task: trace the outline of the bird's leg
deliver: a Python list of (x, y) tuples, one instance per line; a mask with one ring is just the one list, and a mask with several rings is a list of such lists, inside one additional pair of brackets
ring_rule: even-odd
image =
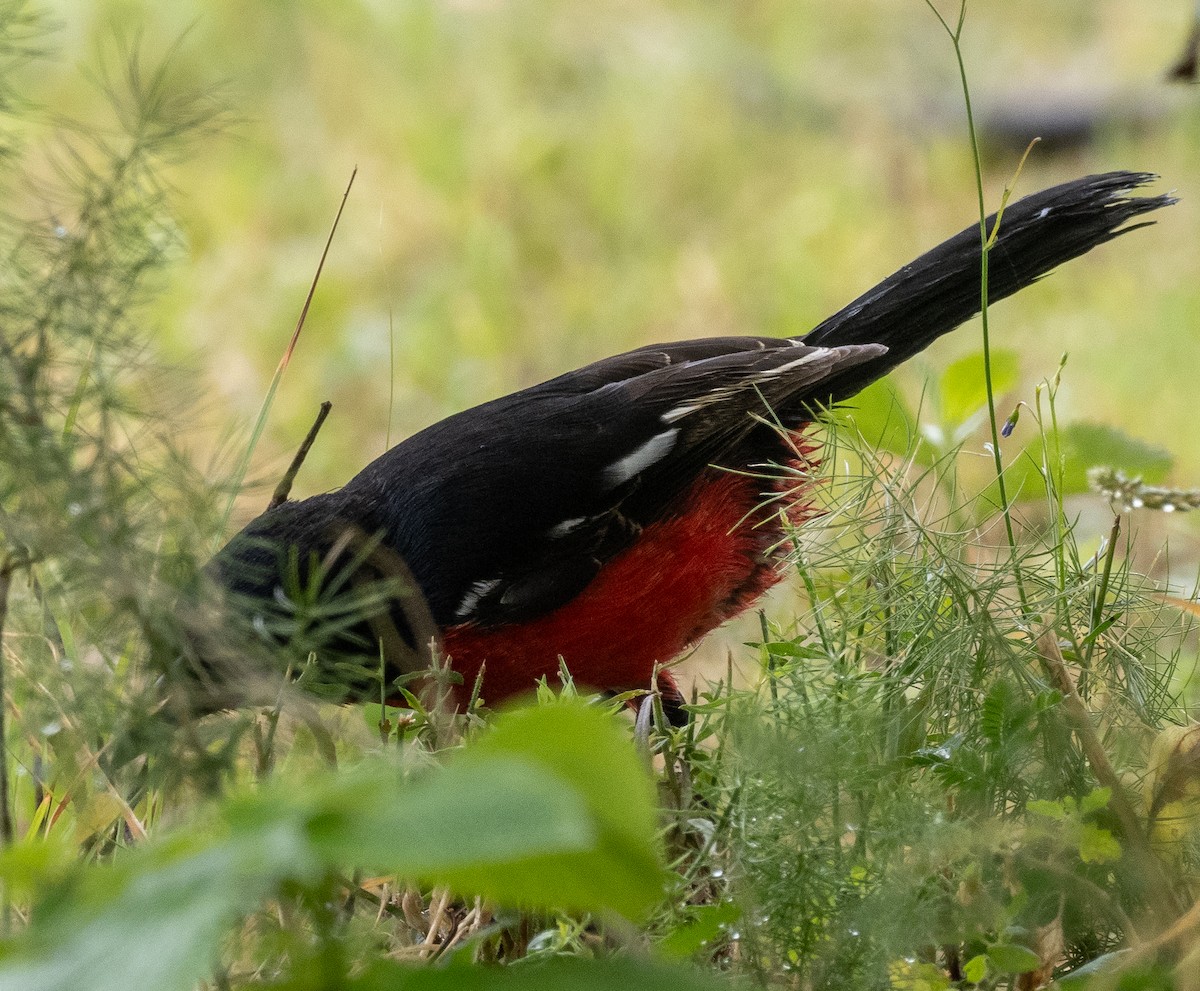
[(687, 703), (672, 674), (666, 670), (660, 670), (657, 675), (656, 687), (661, 699), (664, 714), (671, 726), (678, 727), (685, 726), (689, 720), (689, 713), (682, 707)]

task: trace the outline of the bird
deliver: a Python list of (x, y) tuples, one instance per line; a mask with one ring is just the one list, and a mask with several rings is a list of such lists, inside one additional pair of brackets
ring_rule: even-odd
[[(783, 578), (789, 528), (814, 515), (804, 484), (821, 452), (808, 428), (824, 414), (981, 311), (981, 226), (976, 223), (909, 263), (800, 337), (713, 337), (649, 345), (604, 359), (443, 419), (393, 446), (335, 491), (281, 504), (254, 519), (214, 556), (205, 571), (262, 643), (298, 642), (300, 683), (338, 701), (403, 700), (402, 687), (434, 643), (454, 676), (449, 701), (464, 708), (475, 695), (491, 706), (558, 679), (562, 665), (576, 682), (610, 694), (656, 690), (668, 719), (677, 726), (687, 721), (686, 700), (667, 665), (724, 622), (748, 609)], [(1175, 201), (1171, 195), (1132, 195), (1157, 176), (1123, 171), (1082, 177), (1019, 199), (988, 219), (988, 300), (1008, 297), (1074, 257), (1149, 222), (1143, 216)], [(222, 705), (235, 696), (246, 655), (238, 647), (198, 665)]]

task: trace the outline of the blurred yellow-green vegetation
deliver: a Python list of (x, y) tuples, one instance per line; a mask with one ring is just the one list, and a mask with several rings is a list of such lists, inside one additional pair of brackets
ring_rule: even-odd
[[(293, 328), (351, 173), (346, 211), (233, 522), (257, 513), (324, 399), (335, 407), (294, 487), (298, 497), (338, 486), (388, 445), (457, 410), (647, 341), (718, 334), (800, 334), (915, 255), (977, 220), (977, 197), (955, 52), (923, 0), (822, 4), (809, 0), (630, 2), (459, 0), (56, 2), (46, 54), (0, 80), (0, 110), (12, 92), (31, 95), (0, 127), (0, 153), (14, 169), (0, 220), (27, 242), (12, 251), (8, 302), (20, 342), (2, 355), (17, 402), (0, 401), (5, 528), (0, 555), (0, 991), (79, 987), (350, 988), (715, 988), (728, 972), (774, 988), (1040, 987), (1055, 972), (1084, 988), (1200, 989), (1200, 838), (1194, 713), (1196, 523), (1143, 508), (1200, 501), (1109, 476), (1144, 506), (1117, 519), (1142, 538), (1129, 553), (1104, 496), (1081, 494), (1090, 448), (1060, 474), (1057, 453), (1112, 426), (1162, 454), (1156, 485), (1200, 488), (1200, 433), (1194, 428), (1200, 162), (1200, 90), (1165, 81), (1191, 25), (1188, 0), (970, 3), (962, 54), (972, 83), (989, 208), (997, 207), (1030, 138), (1042, 136), (1020, 175), (1017, 195), (1094, 171), (1151, 170), (1182, 198), (1155, 225), (1079, 259), (992, 313), (1000, 416), (1029, 403), (1004, 453), (1033, 452), (1018, 535), (1009, 545), (983, 491), (993, 482), (979, 418), (978, 327), (949, 336), (894, 376), (908, 407), (923, 406), (924, 448), (832, 432), (851, 467), (819, 491), (836, 509), (807, 530), (789, 558), (804, 606), (736, 628), (705, 643), (718, 664), (680, 729), (643, 703), (632, 734), (595, 705), (559, 704), (542, 685), (538, 708), (498, 714), (320, 706), (280, 689), (277, 703), (199, 717), (171, 707), (183, 664), (226, 630), (197, 592), (216, 526), (209, 490), (228, 481)], [(219, 124), (166, 169), (177, 241), (159, 228), (155, 140), (131, 154), (128, 123), (172, 122), (129, 66), (155, 66), (167, 52), (172, 70), (219, 108)], [(62, 114), (81, 121), (79, 146), (110, 169), (97, 177), (38, 146)], [(150, 286), (164, 244), (174, 255), (163, 286)], [(1067, 353), (1061, 386), (1034, 392)]]
[[(252, 475), (273, 482), (324, 398), (335, 410), (296, 485), (301, 496), (337, 485), (394, 441), (447, 414), (602, 356), (651, 341), (724, 333), (799, 334), (911, 257), (971, 222), (977, 208), (953, 49), (923, 3), (874, 0), (838, 5), (806, 0), (631, 2), (460, 0), (151, 3), (59, 1), (58, 56), (33, 67), (36, 98), (87, 119), (98, 98), (76, 68), (133, 41), (159, 52), (183, 35), (179, 63), (194, 82), (213, 87), (231, 121), (173, 173), (186, 252), (157, 316), (163, 344), (179, 363), (204, 367), (196, 449), (207, 452), (232, 424), (248, 427), (292, 328), (350, 171), (359, 171), (309, 319)], [(1194, 430), (1194, 371), (1200, 321), (1200, 116), (1196, 91), (1163, 80), (1183, 42), (1190, 12), (1183, 0), (972, 4), (963, 46), (984, 136), (989, 207), (994, 207), (1029, 135), (1082, 121), (1085, 141), (1035, 149), (1018, 183), (1018, 194), (1085, 173), (1123, 167), (1156, 171), (1183, 199), (1155, 228), (1097, 252), (996, 310), (995, 343), (1021, 351), (1024, 399), (1069, 351), (1062, 415), (1110, 422), (1177, 455), (1176, 482), (1200, 481), (1200, 431)], [(918, 396), (925, 371), (978, 348), (978, 335), (964, 330), (901, 373), (906, 394)]]
[[(226, 124), (171, 171), (183, 250), (154, 316), (158, 344), (192, 382), (193, 432), (184, 442), (220, 478), (241, 449), (303, 302), (350, 174), (358, 172), (295, 359), (286, 373), (233, 523), (256, 516), (323, 399), (334, 409), (293, 490), (298, 498), (338, 486), (390, 444), (455, 411), (644, 342), (720, 334), (797, 335), (978, 215), (974, 179), (954, 50), (924, 3), (868, 0), (846, 6), (799, 0), (736, 3), (456, 0), (152, 3), (59, 1), (54, 55), (30, 69), (35, 99), (89, 121), (101, 116), (103, 93), (78, 67), (120, 63), (133, 46), (155, 55), (179, 43), (174, 68), (226, 108)], [(1186, 2), (1042, 3), (971, 4), (963, 48), (983, 140), (988, 208), (995, 209), (1030, 137), (1043, 136), (1018, 179), (1017, 195), (1087, 173), (1119, 168), (1156, 171), (1183, 199), (1151, 228), (1087, 256), (995, 310), (993, 344), (1020, 353), (1020, 388), (1001, 398), (1002, 416), (1070, 356), (1058, 405), (1061, 418), (1106, 423), (1174, 455), (1173, 483), (1200, 484), (1200, 431), (1194, 430), (1194, 356), (1200, 352), (1200, 93), (1164, 80), (1189, 27)], [(1200, 566), (1200, 546), (1190, 519), (1139, 515), (1140, 565), (1183, 586)], [(950, 336), (894, 376), (912, 407), (924, 401), (926, 377), (980, 347), (977, 326)], [(700, 658), (723, 668), (727, 647), (752, 637), (753, 621), (709, 640)], [(1103, 499), (1085, 500), (1083, 540), (1094, 548), (1109, 525)], [(974, 485), (986, 486), (988, 460), (980, 455)], [(1169, 575), (1158, 549), (1171, 540)], [(966, 447), (983, 455), (983, 430)]]

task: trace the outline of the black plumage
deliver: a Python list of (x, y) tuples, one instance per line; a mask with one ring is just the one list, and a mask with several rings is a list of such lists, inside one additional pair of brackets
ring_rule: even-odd
[[(788, 457), (780, 432), (761, 421), (768, 414), (790, 429), (812, 420), (824, 407), (847, 399), (980, 310), (980, 231), (976, 224), (915, 260), (798, 339), (713, 338), (654, 345), (611, 357), (437, 422), (387, 451), (337, 491), (272, 509), (252, 522), (213, 561), (210, 572), (253, 609), (279, 608), (286, 561), (303, 572), (312, 560), (325, 559), (348, 530), (378, 543), (407, 564), (437, 629), (466, 624), (499, 629), (544, 615), (572, 601), (649, 527), (678, 511), (683, 495), (717, 466), (739, 470)], [(1154, 176), (1116, 171), (1060, 185), (1008, 205), (990, 253), (989, 299), (997, 301), (1032, 283), (1058, 265), (1142, 224), (1129, 222), (1172, 201), (1166, 196), (1130, 197)], [(391, 617), (404, 641), (417, 640), (410, 614), (397, 608)]]

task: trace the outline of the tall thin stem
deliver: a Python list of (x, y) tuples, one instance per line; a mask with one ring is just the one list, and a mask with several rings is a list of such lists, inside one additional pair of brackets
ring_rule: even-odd
[(6, 621), (11, 580), (16, 564), (10, 556), (6, 555), (0, 563), (0, 846), (6, 848), (12, 844), (15, 833), (9, 795), (8, 756), (6, 741), (7, 737), (5, 666), (3, 653), (4, 629)]
[[(1023, 614), (1028, 616), (1030, 609), (1018, 560), (1018, 552), (1009, 496), (1007, 491), (996, 411), (991, 359), (988, 297), (990, 248), (996, 231), (988, 232), (981, 156), (974, 118), (969, 84), (961, 44), (966, 12), (966, 0), (961, 0), (957, 21), (953, 29), (931, 0), (924, 0), (951, 40), (958, 68), (966, 113), (968, 132), (975, 174), (981, 243), (981, 262), (980, 307), (985, 386), (991, 441), (991, 450), (1007, 540), (1011, 554), (1016, 587)], [(997, 228), (1002, 219), (998, 214), (996, 222)]]

